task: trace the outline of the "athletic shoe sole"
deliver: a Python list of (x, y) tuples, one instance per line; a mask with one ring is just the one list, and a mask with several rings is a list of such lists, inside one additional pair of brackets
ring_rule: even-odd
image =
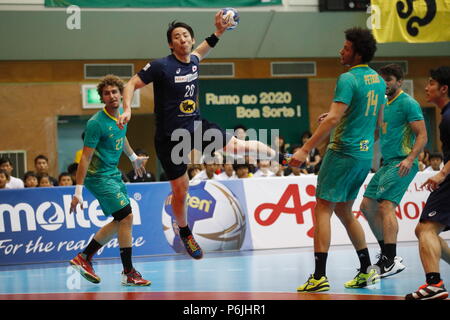
[(83, 268), (77, 264), (71, 261), (70, 262), (71, 266), (80, 273), (80, 275), (84, 277), (87, 280), (92, 283), (99, 283), (100, 281), (99, 279), (94, 277), (90, 274), (85, 272)]

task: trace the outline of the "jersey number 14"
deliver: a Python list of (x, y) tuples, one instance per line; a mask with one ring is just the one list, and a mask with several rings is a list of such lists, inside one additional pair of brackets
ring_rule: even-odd
[(377, 107), (378, 103), (378, 94), (375, 94), (374, 90), (372, 90), (367, 93), (367, 106), (365, 114), (365, 116), (368, 116), (370, 111), (370, 108), (373, 107), (373, 116), (376, 116)]

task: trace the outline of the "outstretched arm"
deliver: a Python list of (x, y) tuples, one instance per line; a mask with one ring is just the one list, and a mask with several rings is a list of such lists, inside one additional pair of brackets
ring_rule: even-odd
[[(211, 40), (210, 43), (211, 43), (215, 44), (223, 33), (227, 30), (228, 27), (232, 26), (233, 22), (229, 20), (230, 21), (225, 21), (222, 17), (222, 11), (220, 11), (216, 13), (215, 18), (215, 25), (216, 29), (214, 33), (210, 36)], [(199, 59), (200, 61), (207, 56), (210, 51), (212, 47), (208, 42), (207, 40), (203, 40), (197, 47), (193, 52), (192, 54), (196, 55)], [(212, 38), (216, 37), (216, 39)]]
[(134, 75), (127, 83), (124, 88), (123, 93), (123, 105), (124, 111), (118, 118), (117, 122), (117, 126), (121, 129), (123, 129), (125, 125), (130, 121), (131, 115), (131, 104), (133, 96), (135, 90), (139, 89), (145, 86), (145, 84), (138, 75)]
[(322, 120), (310, 139), (293, 155), (291, 160), (289, 163), (290, 166), (298, 167), (306, 161), (307, 156), (311, 150), (319, 144), (322, 140), (328, 136), (333, 128), (335, 128), (340, 121), (349, 105), (339, 102), (333, 102), (331, 105), (330, 110), (325, 118)]

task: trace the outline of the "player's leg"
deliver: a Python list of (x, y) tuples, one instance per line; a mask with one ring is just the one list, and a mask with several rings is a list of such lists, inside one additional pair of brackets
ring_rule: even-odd
[(171, 203), (174, 216), (178, 225), (181, 239), (189, 255), (196, 259), (200, 259), (204, 256), (202, 250), (198, 244), (195, 240), (190, 229), (188, 225), (187, 219), (187, 215), (186, 198), (189, 186), (189, 179), (186, 171), (183, 175), (173, 180), (170, 180), (172, 191), (172, 199)]
[(121, 281), (122, 285), (131, 286), (147, 286), (151, 284), (151, 281), (144, 279), (140, 273), (134, 268), (132, 261), (132, 235), (133, 215), (129, 202), (126, 206), (111, 214), (112, 215), (117, 226), (117, 235), (119, 244), (121, 261), (122, 261), (123, 269), (121, 276)]
[(315, 268), (314, 274), (311, 274), (305, 283), (297, 288), (297, 292), (317, 292), (328, 291), (330, 287), (326, 274), (326, 264), (331, 238), (331, 218), (334, 209), (335, 203), (318, 198), (314, 211), (315, 216), (314, 237), (314, 246)]
[(346, 202), (337, 203), (335, 210), (336, 215), (340, 220), (344, 226), (355, 249), (360, 263), (360, 267), (356, 276), (351, 280), (345, 283), (345, 287), (350, 288), (360, 288), (365, 287), (379, 281), (378, 273), (371, 266), (371, 262), (363, 228), (359, 222), (355, 217), (352, 210), (354, 199)]
[(444, 230), (445, 226), (435, 221), (421, 220), (416, 228), (416, 235), (419, 240), (419, 254), (426, 277), (426, 284), (423, 285), (416, 291), (405, 296), (407, 300), (445, 299), (448, 297), (448, 293), (441, 278), (439, 264), (440, 261), (442, 248), (439, 233)]
[(378, 242), (379, 242), (381, 251), (384, 251), (383, 228), (381, 217), (377, 214), (378, 210), (378, 202), (375, 200), (366, 196), (364, 196), (360, 206), (360, 209), (363, 213), (368, 222), (369, 226)]

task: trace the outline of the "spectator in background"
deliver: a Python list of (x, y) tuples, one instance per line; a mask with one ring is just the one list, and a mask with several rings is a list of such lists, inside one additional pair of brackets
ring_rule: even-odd
[(272, 177), (276, 175), (275, 172), (271, 171), (271, 161), (269, 160), (257, 160), (257, 165), (258, 169), (257, 170), (253, 175), (253, 177)]
[[(127, 176), (129, 180), (129, 182), (133, 183), (140, 182), (155, 182), (156, 180), (154, 174), (149, 171), (146, 170), (142, 177), (139, 177), (136, 173), (134, 169), (129, 172), (128, 172)], [(149, 154), (143, 149), (136, 149), (135, 152), (137, 156), (148, 157), (149, 157)], [(147, 159), (145, 160), (144, 160), (142, 165), (145, 169), (148, 159)]]
[(9, 177), (6, 185), (6, 189), (15, 189), (24, 188), (24, 184), (22, 180), (18, 178), (12, 176), (12, 172), (14, 168), (10, 159), (6, 157), (2, 157), (4, 158), (0, 158), (0, 169), (1, 169), (5, 170), (8, 174)]
[(46, 156), (42, 155), (38, 155), (34, 160), (35, 167), (35, 171), (38, 177), (39, 177), (46, 174), (48, 178), (53, 186), (57, 186), (57, 180), (53, 177), (49, 175), (48, 170), (48, 159)]
[(56, 186), (52, 183), (50, 178), (52, 178), (46, 173), (42, 173), (42, 174), (38, 176), (38, 187), (53, 187)]
[[(76, 152), (75, 156), (74, 163), (79, 163), (81, 158), (83, 149), (82, 148), (77, 151)], [(82, 142), (84, 143), (84, 138), (85, 134), (84, 130), (81, 135)], [(75, 179), (74, 180), (75, 182)]]
[(236, 173), (237, 178), (241, 179), (244, 178), (248, 178), (252, 176), (249, 170), (249, 164), (247, 163), (238, 163), (233, 165), (234, 170)]
[(209, 157), (207, 156), (203, 157), (204, 170), (201, 171), (192, 178), (192, 181), (203, 180), (218, 180), (218, 175), (215, 173), (218, 167), (221, 162), (219, 158), (217, 152), (214, 157)]
[(247, 128), (243, 125), (239, 124), (234, 127), (234, 135), (237, 139), (244, 140), (246, 139), (246, 134)]
[(192, 164), (188, 165), (187, 173), (188, 173), (189, 180), (192, 180), (197, 174), (201, 172), (203, 168), (202, 169), (201, 165), (195, 165)]
[(72, 186), (73, 184), (72, 176), (67, 172), (64, 172), (60, 174), (58, 178), (58, 185), (61, 186)]
[(286, 153), (287, 147), (284, 137), (280, 136), (278, 136), (275, 141), (276, 147), (277, 149), (278, 147), (278, 152), (283, 153), (283, 154)]
[(429, 160), (430, 152), (426, 149), (424, 149), (419, 155), (418, 159), (419, 163), (419, 171), (422, 171), (430, 165)]
[[(315, 166), (319, 164), (321, 160), (321, 157), (319, 152), (317, 148), (313, 147), (315, 148), (312, 148), (307, 157), (306, 162), (306, 170), (310, 173), (314, 173), (315, 171)], [(302, 146), (311, 138), (312, 134), (311, 132), (307, 131), (305, 132), (304, 132), (301, 138)]]
[(78, 163), (72, 163), (67, 167), (67, 171), (71, 176), (74, 186), (76, 182), (76, 174), (78, 166)]
[(429, 157), (430, 161), (430, 165), (422, 171), (425, 172), (429, 172), (440, 171), (443, 167), (443, 154), (439, 152), (434, 152), (436, 153), (431, 153)]
[(25, 188), (38, 187), (38, 178), (34, 171), (27, 171), (24, 175), (23, 179)]
[(7, 171), (3, 169), (0, 169), (0, 189), (6, 189), (6, 185), (9, 179), (9, 175)]
[(223, 162), (223, 172), (219, 173), (217, 178), (220, 180), (226, 180), (233, 179), (237, 179), (237, 176), (234, 170), (232, 160), (231, 158), (225, 158)]

